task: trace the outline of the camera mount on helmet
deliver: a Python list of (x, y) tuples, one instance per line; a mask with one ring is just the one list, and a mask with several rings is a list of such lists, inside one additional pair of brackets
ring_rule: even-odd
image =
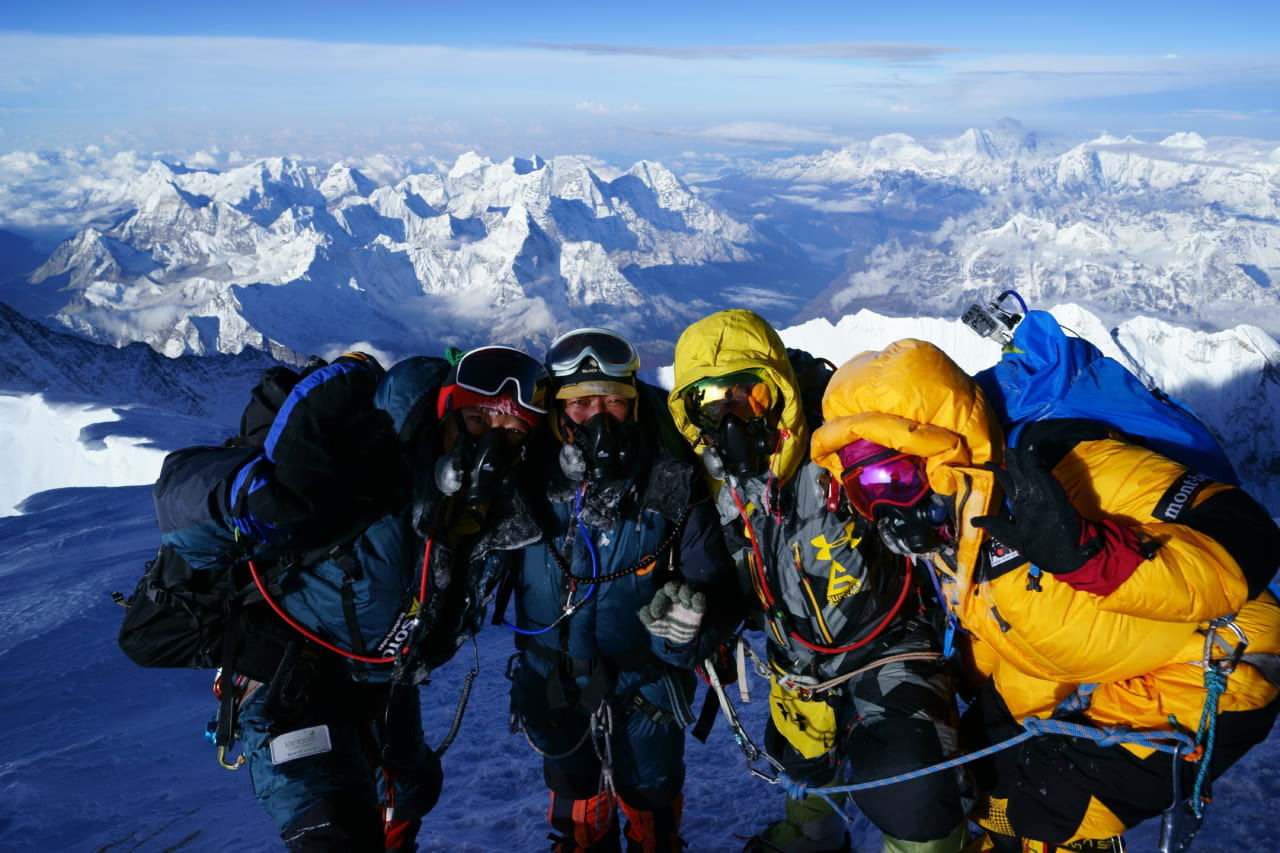
[[(1013, 340), (1012, 331), (1028, 310), (1026, 304), (1015, 291), (1006, 290), (985, 307), (976, 303), (970, 306), (961, 317), (963, 323), (980, 336), (990, 338), (1005, 347), (1011, 346)], [(1002, 308), (1002, 304), (1008, 297), (1013, 297), (1021, 309), (1021, 315)]]

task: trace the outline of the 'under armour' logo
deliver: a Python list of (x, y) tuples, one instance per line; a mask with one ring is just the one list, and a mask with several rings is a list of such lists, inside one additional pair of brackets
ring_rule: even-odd
[(815, 547), (817, 559), (831, 562), (827, 588), (827, 602), (833, 606), (837, 605), (845, 598), (860, 591), (862, 586), (862, 579), (853, 575), (833, 557), (833, 552), (836, 548), (843, 547), (853, 551), (861, 539), (853, 534), (854, 524), (851, 520), (845, 527), (843, 536), (829, 542), (823, 534), (811, 540), (811, 544)]

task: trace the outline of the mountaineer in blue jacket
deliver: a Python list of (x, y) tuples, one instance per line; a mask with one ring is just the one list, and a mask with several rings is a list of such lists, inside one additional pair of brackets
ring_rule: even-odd
[(438, 756), (425, 744), (417, 686), (478, 629), (501, 562), (490, 558), (534, 540), (534, 530), (520, 527), (520, 514), (502, 508), (513, 491), (505, 485), (545, 410), (546, 374), (538, 360), (508, 347), (486, 347), (463, 354), (455, 363), (425, 356), (405, 360), (386, 372), (369, 356), (354, 352), (299, 376), (283, 368), (265, 376), (242, 420), (241, 437), (220, 448), (189, 448), (168, 456), (154, 492), (164, 540), (198, 570), (228, 561), (245, 562), (275, 613), (276, 636), (287, 638), (269, 669), (236, 666), (221, 673), (216, 687), (238, 728), (256, 796), (291, 851), (413, 850), (423, 816), (435, 805), (443, 780)]
[(670, 423), (662, 392), (636, 380), (639, 358), (630, 342), (610, 330), (590, 328), (573, 331), (554, 341), (546, 356), (555, 400), (549, 416), (555, 441), (533, 453), (531, 510), (542, 535), (537, 544), (525, 549), (517, 571), (509, 579), (514, 600), (516, 643), (522, 653), (512, 675), (512, 709), (529, 742), (543, 758), (544, 777), (550, 793), (553, 851), (620, 851), (618, 808), (626, 815), (626, 851), (680, 851), (684, 729), (693, 720), (689, 705), (696, 687), (693, 666), (707, 658), (736, 626), (737, 581), (703, 483)]

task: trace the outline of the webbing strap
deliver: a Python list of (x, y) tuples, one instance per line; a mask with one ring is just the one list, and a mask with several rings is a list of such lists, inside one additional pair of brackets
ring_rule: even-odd
[[(327, 556), (342, 569), (344, 575), (341, 593), (342, 609), (352, 651), (360, 657), (368, 657), (368, 652), (359, 625), (355, 604), (354, 585), (356, 581), (363, 577), (363, 569), (349, 545), (344, 543), (333, 547)], [(363, 661), (353, 657), (350, 664), (355, 678), (360, 681), (368, 679), (368, 673)]]

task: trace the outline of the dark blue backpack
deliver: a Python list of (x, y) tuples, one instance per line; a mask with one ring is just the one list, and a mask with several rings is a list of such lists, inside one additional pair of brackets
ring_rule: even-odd
[(1239, 477), (1214, 436), (1186, 405), (1160, 391), (1149, 389), (1119, 362), (1102, 355), (1098, 348), (1082, 338), (1068, 336), (1048, 311), (1028, 311), (1012, 332), (1012, 345), (997, 364), (975, 376), (1004, 427), (1008, 444), (1014, 447), (1027, 424), (1046, 419), (1083, 418), (1101, 422), (1188, 468), (1226, 484), (1239, 485)]

